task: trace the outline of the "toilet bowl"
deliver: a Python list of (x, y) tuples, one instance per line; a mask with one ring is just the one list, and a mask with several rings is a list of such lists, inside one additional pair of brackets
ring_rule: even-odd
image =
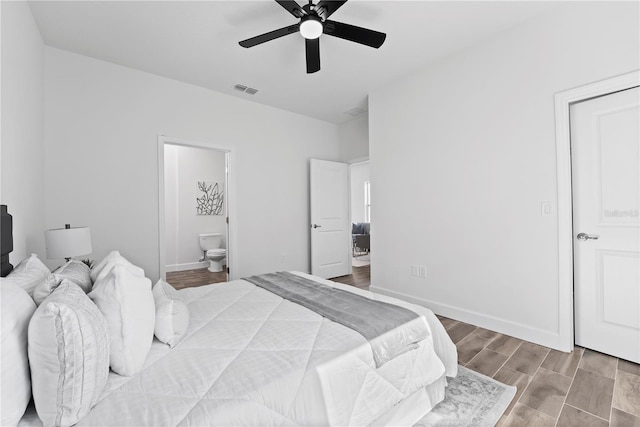
[(200, 247), (204, 254), (204, 259), (209, 261), (209, 265), (208, 270), (212, 272), (223, 272), (223, 266), (226, 256), (226, 249), (220, 247), (222, 241), (222, 237), (221, 233), (203, 233), (199, 235)]

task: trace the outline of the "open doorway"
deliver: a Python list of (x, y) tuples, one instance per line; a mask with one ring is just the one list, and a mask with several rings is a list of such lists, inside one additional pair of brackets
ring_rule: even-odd
[(359, 269), (370, 268), (371, 243), (370, 239), (371, 227), (371, 191), (370, 170), (369, 161), (365, 161), (350, 164), (350, 186), (352, 237), (352, 266), (354, 269), (354, 274)]
[(230, 151), (218, 147), (162, 137), (159, 141), (160, 205), (160, 245), (159, 243), (161, 277), (178, 289), (228, 281), (231, 256), (228, 201), (229, 197), (229, 163)]
[(351, 237), (349, 250), (351, 259), (351, 274), (330, 279), (337, 282), (368, 290), (371, 283), (371, 242), (370, 238), (371, 230), (371, 195), (372, 185), (369, 175), (369, 160), (363, 159), (349, 164), (349, 194), (351, 229)]

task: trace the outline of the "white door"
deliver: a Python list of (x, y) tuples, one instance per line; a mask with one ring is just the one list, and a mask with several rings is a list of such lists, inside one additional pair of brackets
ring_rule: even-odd
[(351, 231), (349, 211), (349, 191), (348, 164), (312, 159), (310, 165), (311, 211), (311, 273), (319, 277), (330, 278), (351, 274), (351, 254), (350, 247)]
[(575, 104), (571, 108), (571, 132), (574, 240), (575, 341), (578, 345), (635, 362), (640, 363), (640, 235), (639, 219), (640, 197), (639, 151), (640, 131), (639, 89), (637, 87)]

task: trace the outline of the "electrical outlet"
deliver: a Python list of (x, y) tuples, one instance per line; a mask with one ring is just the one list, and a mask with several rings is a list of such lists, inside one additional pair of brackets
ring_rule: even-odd
[(411, 275), (417, 277), (418, 275), (418, 266), (416, 265), (411, 265)]
[(280, 257), (280, 261), (283, 263), (286, 262), (287, 256), (288, 255), (284, 252), (283, 252)]
[(419, 266), (419, 277), (422, 278), (426, 278), (426, 266)]

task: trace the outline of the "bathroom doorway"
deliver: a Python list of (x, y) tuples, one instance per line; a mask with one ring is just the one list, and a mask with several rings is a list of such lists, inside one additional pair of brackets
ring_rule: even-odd
[(232, 249), (229, 215), (230, 209), (230, 170), (231, 150), (209, 144), (164, 137), (159, 137), (158, 149), (160, 182), (159, 189), (160, 198), (159, 247), (160, 273), (161, 277), (178, 289), (221, 282), (230, 280)]

